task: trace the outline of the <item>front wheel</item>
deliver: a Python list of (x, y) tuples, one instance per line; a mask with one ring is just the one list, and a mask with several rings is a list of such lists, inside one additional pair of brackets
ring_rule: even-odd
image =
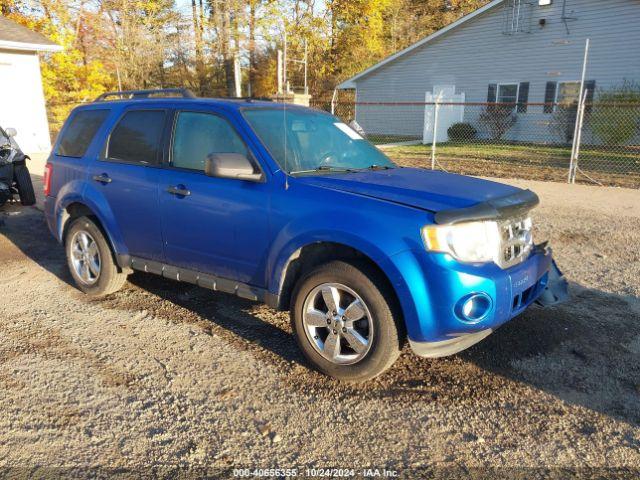
[(24, 206), (31, 206), (36, 204), (36, 198), (33, 185), (28, 168), (23, 164), (14, 166), (14, 176), (15, 180), (21, 203)]
[(387, 300), (394, 297), (378, 273), (364, 264), (358, 266), (340, 261), (334, 261), (315, 269), (299, 281), (293, 296), (291, 312), (292, 323), (298, 343), (305, 356), (317, 370), (342, 381), (357, 382), (368, 380), (379, 375), (389, 368), (399, 356), (403, 340), (402, 328), (399, 328), (399, 315), (395, 313), (395, 307)]

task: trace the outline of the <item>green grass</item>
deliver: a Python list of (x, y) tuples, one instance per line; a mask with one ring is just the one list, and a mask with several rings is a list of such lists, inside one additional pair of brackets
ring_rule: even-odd
[[(438, 158), (449, 159), (482, 159), (515, 163), (523, 162), (537, 164), (545, 164), (549, 166), (561, 166), (568, 165), (572, 150), (567, 146), (549, 146), (530, 144), (495, 144), (447, 142), (437, 145), (436, 152)], [(582, 147), (579, 160), (600, 165), (604, 167), (609, 166), (609, 170), (618, 171), (629, 168), (640, 173), (640, 147), (625, 147), (613, 150), (601, 147)], [(431, 155), (431, 145), (424, 144), (384, 148), (386, 152), (395, 158)]]
[(371, 142), (377, 145), (392, 143), (411, 141), (417, 141), (421, 140), (420, 138), (415, 136), (391, 135), (382, 134), (380, 135), (377, 134), (367, 135), (367, 139)]
[[(491, 175), (549, 179), (560, 179), (565, 177), (570, 163), (571, 147), (566, 145), (547, 145), (515, 143), (476, 142), (446, 142), (437, 145), (436, 158), (441, 167), (453, 172), (461, 172), (479, 175)], [(600, 182), (613, 185), (640, 186), (640, 146), (611, 147), (583, 146), (580, 151), (579, 162), (580, 168)], [(430, 167), (431, 145), (419, 144), (384, 148), (385, 152), (400, 165)]]

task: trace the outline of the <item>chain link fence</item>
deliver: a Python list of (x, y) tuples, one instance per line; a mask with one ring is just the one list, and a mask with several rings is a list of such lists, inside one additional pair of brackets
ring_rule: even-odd
[(582, 120), (577, 103), (506, 103), (370, 102), (344, 101), (336, 102), (318, 100), (312, 106), (329, 111), (356, 128), (400, 165), (436, 169), (471, 175), (520, 178), (554, 181), (571, 181), (575, 176), (575, 182), (638, 188), (640, 184), (640, 103), (584, 102)]

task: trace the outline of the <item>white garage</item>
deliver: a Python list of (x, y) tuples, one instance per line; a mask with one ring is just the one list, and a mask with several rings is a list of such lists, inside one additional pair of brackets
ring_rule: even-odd
[(5, 18), (0, 16), (0, 125), (6, 128), (13, 127), (19, 132), (16, 139), (24, 151), (30, 154), (48, 152), (51, 147), (39, 60), (39, 52), (54, 52), (62, 50), (60, 46), (52, 42), (42, 35)]

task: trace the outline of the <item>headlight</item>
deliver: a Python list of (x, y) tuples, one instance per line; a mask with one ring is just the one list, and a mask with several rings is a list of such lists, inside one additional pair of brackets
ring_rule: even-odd
[(451, 225), (429, 225), (422, 228), (422, 235), (426, 248), (430, 251), (447, 253), (459, 261), (473, 263), (488, 262), (494, 260), (500, 251), (500, 235), (497, 221), (478, 221)]

